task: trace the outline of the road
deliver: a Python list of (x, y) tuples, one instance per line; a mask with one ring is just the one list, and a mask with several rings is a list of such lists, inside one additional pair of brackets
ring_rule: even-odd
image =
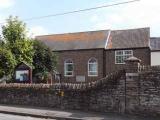
[[(85, 120), (160, 120), (160, 118), (150, 118), (146, 117), (148, 118), (144, 118), (130, 117), (132, 116), (128, 117), (116, 116), (117, 115), (113, 116), (108, 115), (108, 117), (106, 118), (95, 118), (97, 117), (87, 118), (86, 116)], [(0, 120), (55, 120), (57, 119), (52, 119), (38, 118), (26, 116), (20, 116), (16, 115), (6, 114), (0, 113)]]
[(55, 120), (53, 119), (47, 119), (41, 118), (37, 118), (26, 116), (21, 116), (8, 114), (4, 114), (0, 113), (0, 120)]

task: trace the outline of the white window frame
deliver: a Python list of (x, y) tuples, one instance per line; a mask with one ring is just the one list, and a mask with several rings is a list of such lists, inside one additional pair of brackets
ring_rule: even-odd
[[(121, 57), (131, 56), (129, 57), (133, 56), (133, 50), (116, 50), (115, 53), (115, 64), (125, 64), (125, 62), (121, 63), (117, 62), (116, 59), (117, 56), (123, 56)], [(124, 54), (120, 55), (117, 55), (117, 52), (122, 52)], [(125, 54), (126, 51), (130, 51), (132, 53), (130, 54)]]
[[(70, 59), (68, 59), (64, 61), (64, 76), (69, 77), (75, 76), (74, 75), (74, 65), (73, 61)], [(73, 71), (67, 71), (67, 67), (69, 65), (73, 65)], [(67, 72), (69, 72), (73, 74), (71, 75), (67, 75)], [(67, 63), (67, 61), (70, 61), (68, 60), (72, 61), (71, 63)]]
[[(98, 62), (96, 58), (90, 58), (88, 61), (88, 76), (94, 77), (98, 76)], [(89, 65), (91, 64), (95, 64), (97, 69), (95, 70), (97, 71), (90, 71), (89, 69)], [(89, 63), (91, 62), (89, 61), (93, 59), (96, 60), (96, 63)], [(96, 74), (95, 75), (91, 75), (90, 72), (95, 72)]]

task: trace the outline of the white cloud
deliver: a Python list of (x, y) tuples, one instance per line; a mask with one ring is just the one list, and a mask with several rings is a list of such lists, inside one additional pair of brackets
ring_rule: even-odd
[(101, 29), (99, 30), (106, 29), (111, 29), (112, 27), (113, 26), (109, 23), (106, 22), (108, 21), (104, 22), (100, 22), (95, 25), (95, 29)]
[(34, 26), (30, 28), (29, 31), (28, 36), (30, 37), (34, 37), (40, 35), (48, 34), (48, 31), (44, 28), (41, 26)]
[(7, 8), (8, 8), (14, 5), (14, 0), (0, 0), (0, 9)]
[[(118, 6), (114, 6), (114, 10), (113, 8), (107, 8), (106, 11), (101, 14), (97, 15), (91, 17), (91, 23), (92, 21), (95, 25), (95, 28), (100, 29), (109, 29), (107, 28), (116, 29), (124, 29), (128, 28), (145, 27), (151, 27), (151, 35), (159, 35), (160, 37), (160, 30), (159, 32), (155, 31), (160, 29), (160, 1), (158, 0), (141, 0), (141, 1), (133, 3)], [(94, 21), (93, 17), (97, 19)]]

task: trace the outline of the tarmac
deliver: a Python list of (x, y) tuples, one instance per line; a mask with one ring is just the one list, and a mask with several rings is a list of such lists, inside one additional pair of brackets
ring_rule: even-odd
[(0, 113), (10, 114), (22, 116), (29, 116), (39, 118), (51, 119), (62, 120), (160, 120), (160, 118), (148, 117), (143, 117), (131, 115), (124, 115), (112, 113), (108, 113), (90, 112), (82, 111), (72, 110), (62, 111), (64, 110), (53, 109), (41, 107), (34, 107), (22, 106), (0, 105)]

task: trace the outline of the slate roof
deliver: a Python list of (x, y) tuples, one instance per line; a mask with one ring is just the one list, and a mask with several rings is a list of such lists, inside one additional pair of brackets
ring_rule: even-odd
[(158, 51), (159, 50), (160, 52), (160, 37), (154, 37), (150, 38), (150, 46), (152, 51)]
[(145, 47), (149, 47), (150, 31), (150, 29), (148, 28), (137, 28), (139, 29), (135, 29), (119, 30), (115, 30), (111, 31), (110, 37), (108, 41), (107, 48), (105, 49), (114, 49), (129, 48), (136, 48)]
[(138, 29), (119, 30), (109, 30), (91, 31), (84, 32), (72, 33), (59, 34), (47, 35), (37, 36), (36, 39), (41, 41), (43, 42), (53, 50), (69, 50), (88, 49), (94, 49), (98, 48), (111, 49), (131, 48), (148, 47), (149, 47), (149, 39), (150, 35), (149, 32), (149, 28), (140, 28)]
[(86, 32), (72, 33), (49, 35), (42, 36), (38, 36), (35, 38), (43, 42), (52, 49), (59, 50), (68, 50), (85, 49), (100, 48), (104, 48), (104, 46), (106, 42), (107, 37), (109, 33), (109, 31), (107, 30), (104, 30), (100, 31), (94, 31)]

